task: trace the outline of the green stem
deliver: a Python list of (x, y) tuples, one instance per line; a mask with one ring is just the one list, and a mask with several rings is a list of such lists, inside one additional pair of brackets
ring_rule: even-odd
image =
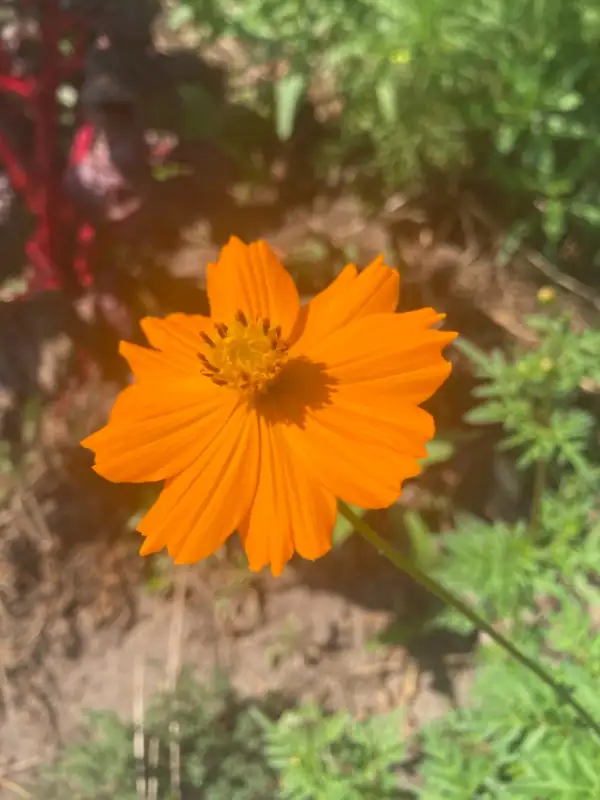
[(536, 463), (534, 470), (534, 480), (533, 495), (530, 516), (530, 532), (531, 538), (534, 542), (538, 541), (540, 533), (541, 511), (543, 496), (546, 488), (547, 462), (543, 460)]
[(560, 701), (570, 706), (578, 716), (600, 739), (600, 725), (575, 698), (569, 688), (557, 680), (535, 660), (529, 657), (503, 636), (489, 623), (478, 614), (473, 608), (429, 576), (381, 537), (343, 501), (339, 501), (339, 511), (360, 534), (395, 566), (447, 605), (453, 607), (468, 619), (480, 630), (486, 633), (492, 640), (555, 692)]

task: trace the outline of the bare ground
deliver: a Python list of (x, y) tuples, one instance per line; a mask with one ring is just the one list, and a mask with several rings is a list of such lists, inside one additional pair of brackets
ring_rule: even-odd
[[(113, 492), (89, 480), (83, 509), (72, 511), (83, 486), (66, 472), (50, 487), (22, 481), (11, 495), (2, 539), (4, 572), (0, 596), (0, 623), (2, 631), (2, 724), (0, 728), (0, 796), (12, 797), (20, 779), (51, 758), (59, 745), (75, 736), (84, 710), (113, 709), (129, 719), (137, 701), (171, 684), (181, 665), (191, 665), (199, 679), (209, 679), (216, 669), (227, 671), (240, 694), (259, 697), (272, 690), (302, 700), (314, 700), (331, 708), (346, 708), (358, 716), (399, 707), (407, 709), (405, 734), (464, 697), (470, 678), (467, 642), (438, 642), (424, 651), (377, 643), (377, 636), (399, 621), (414, 622), (424, 611), (423, 598), (373, 554), (350, 541), (317, 564), (298, 564), (277, 581), (267, 576), (250, 581), (235, 554), (223, 554), (193, 568), (175, 568), (160, 558), (149, 577), (135, 549), (138, 535), (118, 525)], [(75, 542), (64, 531), (82, 525)], [(55, 477), (63, 469), (55, 463)], [(97, 537), (102, 528), (107, 540)]]

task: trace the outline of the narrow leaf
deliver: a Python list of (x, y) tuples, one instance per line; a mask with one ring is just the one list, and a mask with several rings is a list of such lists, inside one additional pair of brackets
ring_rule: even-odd
[(275, 113), (276, 131), (280, 140), (288, 140), (292, 135), (299, 105), (305, 91), (307, 83), (306, 77), (300, 73), (290, 72), (278, 81), (275, 86)]

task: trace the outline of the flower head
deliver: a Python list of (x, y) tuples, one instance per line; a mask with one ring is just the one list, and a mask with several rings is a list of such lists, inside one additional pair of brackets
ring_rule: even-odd
[(253, 571), (268, 565), (278, 575), (295, 552), (307, 559), (317, 559), (330, 549), (339, 498), (364, 508), (385, 508), (399, 497), (404, 479), (417, 475), (427, 442), (434, 434), (434, 421), (420, 406), (447, 378), (451, 368), (440, 352), (456, 335), (431, 328), (444, 317), (430, 308), (397, 314), (399, 275), (379, 258), (361, 272), (349, 264), (328, 288), (302, 307), (293, 280), (268, 245), (261, 241), (247, 245), (232, 237), (215, 264), (208, 264), (207, 287), (212, 316), (175, 314), (141, 321), (151, 349), (124, 342), (119, 349), (130, 365), (136, 381), (118, 396), (107, 425), (81, 443), (95, 453), (95, 472), (114, 482), (165, 481), (160, 496), (138, 526), (145, 539), (140, 553), (149, 554), (166, 548), (177, 563), (192, 563), (213, 554), (236, 529), (239, 533)]

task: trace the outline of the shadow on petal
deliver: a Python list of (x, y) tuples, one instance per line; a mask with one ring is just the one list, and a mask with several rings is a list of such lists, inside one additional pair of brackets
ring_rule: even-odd
[(325, 364), (312, 362), (304, 358), (297, 358), (289, 361), (269, 390), (255, 401), (257, 410), (269, 424), (284, 424), (304, 427), (307, 412), (321, 409), (331, 404), (333, 390), (337, 381), (327, 373)]

